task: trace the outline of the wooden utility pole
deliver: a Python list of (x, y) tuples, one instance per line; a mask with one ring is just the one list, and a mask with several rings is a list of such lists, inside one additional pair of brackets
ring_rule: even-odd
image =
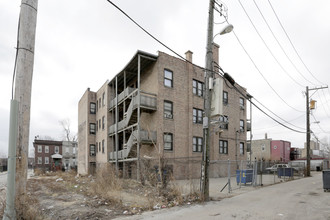
[(212, 94), (209, 90), (209, 82), (210, 78), (213, 79), (213, 67), (212, 63), (213, 59), (212, 45), (213, 41), (213, 33), (214, 11), (214, 1), (210, 0), (209, 5), (209, 14), (208, 23), (207, 40), (206, 63), (205, 86), (204, 109), (205, 115), (203, 118), (203, 159), (202, 163), (201, 184), (201, 188), (202, 196), (204, 201), (209, 201), (209, 163), (210, 157), (209, 159), (210, 149), (210, 134), (209, 130), (210, 120), (211, 96)]
[(19, 102), (18, 111), (18, 131), (16, 157), (16, 201), (22, 202), (23, 197), (26, 193), (26, 188), (28, 164), (29, 133), (30, 123), (30, 115), (31, 97), (32, 81), (34, 58), (35, 39), (37, 16), (37, 12), (38, 0), (22, 0), (21, 5), (21, 9), (19, 18), (19, 22), (17, 50), (17, 60), (15, 84), (15, 93), (14, 98)]
[(310, 99), (309, 92), (310, 91), (314, 90), (316, 91), (320, 89), (324, 89), (329, 87), (327, 86), (316, 88), (309, 89), (308, 85), (306, 88), (306, 149), (307, 153), (306, 157), (307, 163), (306, 172), (306, 176), (310, 176), (310, 139), (311, 130), (310, 129), (310, 107), (309, 102), (310, 104), (309, 97)]

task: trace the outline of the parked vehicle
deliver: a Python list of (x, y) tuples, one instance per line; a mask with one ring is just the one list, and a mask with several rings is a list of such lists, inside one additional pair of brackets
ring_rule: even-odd
[(266, 171), (271, 172), (276, 172), (278, 168), (289, 168), (288, 164), (276, 164), (271, 167), (266, 168)]

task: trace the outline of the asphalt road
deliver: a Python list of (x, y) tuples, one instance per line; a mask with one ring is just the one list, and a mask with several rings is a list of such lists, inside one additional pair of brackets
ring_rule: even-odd
[(330, 220), (330, 192), (324, 192), (323, 187), (322, 172), (315, 173), (310, 177), (265, 187), (238, 195), (231, 198), (226, 198), (220, 201), (206, 203), (203, 205), (193, 205), (185, 207), (178, 207), (156, 211), (143, 213), (143, 215), (118, 218), (127, 220), (150, 219), (164, 220), (173, 219), (188, 220), (199, 219), (236, 219), (266, 219), (281, 220), (286, 219), (295, 220), (321, 220), (323, 219)]

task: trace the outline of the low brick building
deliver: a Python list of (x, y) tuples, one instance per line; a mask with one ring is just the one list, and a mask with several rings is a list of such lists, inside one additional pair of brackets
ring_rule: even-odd
[(33, 144), (35, 151), (35, 169), (39, 169), (47, 171), (52, 171), (61, 170), (62, 168), (62, 141), (45, 140), (41, 140), (35, 139), (33, 143)]

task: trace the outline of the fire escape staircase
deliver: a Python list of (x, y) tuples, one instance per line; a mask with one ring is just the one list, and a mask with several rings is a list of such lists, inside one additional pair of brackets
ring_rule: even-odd
[[(137, 90), (133, 90), (128, 87), (118, 96), (118, 102), (119, 102), (126, 98), (126, 99), (130, 98), (130, 103), (126, 111), (122, 120), (118, 122), (117, 132), (121, 131), (128, 128), (129, 126), (134, 125), (130, 129), (136, 128), (137, 118), (138, 99)], [(152, 112), (157, 110), (157, 102), (156, 95), (147, 93), (141, 92), (140, 99), (140, 107), (141, 111)], [(132, 149), (137, 143), (138, 134), (138, 130), (134, 129), (132, 132), (128, 140), (124, 145), (123, 149), (118, 151), (118, 159), (124, 159), (128, 157)], [(156, 132), (153, 131), (149, 132), (144, 130), (140, 130), (140, 143), (150, 144), (155, 143), (156, 139)], [(116, 124), (114, 124), (109, 127), (109, 135), (113, 135), (116, 131)], [(109, 159), (114, 161), (117, 157), (116, 151), (110, 152)], [(110, 108), (114, 107), (114, 100), (111, 101)]]
[[(131, 134), (123, 149), (118, 151), (118, 158), (115, 151), (114, 152), (110, 152), (109, 159), (111, 160), (115, 160), (116, 158), (121, 159), (123, 159), (128, 158), (133, 147), (136, 146), (138, 137), (138, 130), (134, 130)], [(156, 143), (156, 132), (154, 131), (149, 132), (144, 130), (141, 130), (140, 133), (140, 139), (141, 143), (150, 144)]]

